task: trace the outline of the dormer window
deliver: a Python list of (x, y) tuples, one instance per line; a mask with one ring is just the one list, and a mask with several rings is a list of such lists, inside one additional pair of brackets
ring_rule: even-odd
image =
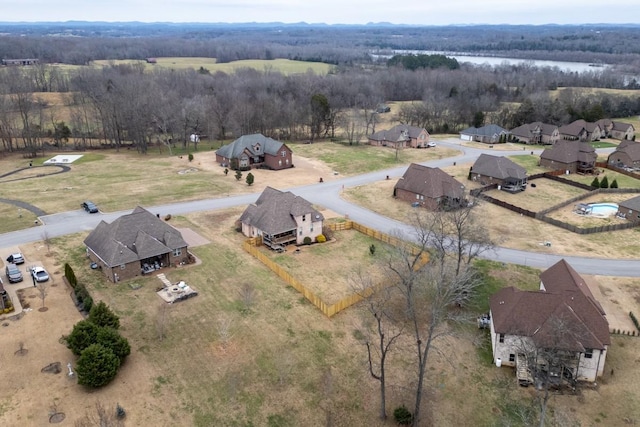
[(256, 144), (254, 147), (254, 151), (256, 152), (260, 152), (261, 146), (260, 148), (260, 144)]

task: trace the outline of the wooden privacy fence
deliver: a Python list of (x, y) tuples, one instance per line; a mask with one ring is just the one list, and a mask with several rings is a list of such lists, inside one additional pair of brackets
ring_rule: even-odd
[[(371, 295), (383, 287), (383, 285), (379, 284), (363, 290), (362, 292), (352, 294), (331, 305), (326, 303), (310, 289), (262, 252), (258, 249), (261, 244), (261, 238), (252, 238), (244, 241), (243, 245), (243, 249), (261, 262), (282, 279), (282, 280), (302, 294), (306, 299), (318, 308), (329, 318), (343, 310), (361, 301), (365, 298)], [(369, 228), (353, 221), (347, 221), (328, 225), (329, 228), (335, 231), (348, 230), (352, 229), (389, 244), (395, 247), (402, 247), (409, 251), (412, 255), (417, 255), (420, 253), (418, 248), (402, 240)], [(416, 268), (422, 267), (429, 261), (429, 257), (427, 253), (423, 253), (419, 262)]]

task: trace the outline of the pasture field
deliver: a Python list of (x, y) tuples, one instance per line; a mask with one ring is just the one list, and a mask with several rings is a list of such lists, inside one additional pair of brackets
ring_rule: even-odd
[(93, 61), (91, 65), (98, 66), (103, 66), (123, 64), (135, 64), (144, 66), (145, 71), (151, 71), (158, 68), (177, 70), (187, 70), (189, 69), (198, 70), (202, 68), (213, 74), (217, 72), (234, 73), (240, 69), (254, 69), (261, 72), (268, 72), (275, 71), (286, 75), (306, 73), (310, 71), (314, 73), (323, 75), (329, 73), (334, 67), (333, 65), (317, 62), (297, 61), (286, 59), (260, 60), (242, 60), (225, 63), (217, 63), (215, 58), (193, 57), (158, 57), (155, 64), (150, 64), (143, 60), (103, 60)]

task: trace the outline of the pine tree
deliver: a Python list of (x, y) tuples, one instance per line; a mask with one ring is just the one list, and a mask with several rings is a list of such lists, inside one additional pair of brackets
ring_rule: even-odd
[(600, 188), (600, 183), (597, 176), (596, 175), (590, 185), (595, 188)]
[(608, 178), (605, 175), (602, 180), (600, 182), (600, 188), (608, 188), (609, 186)]

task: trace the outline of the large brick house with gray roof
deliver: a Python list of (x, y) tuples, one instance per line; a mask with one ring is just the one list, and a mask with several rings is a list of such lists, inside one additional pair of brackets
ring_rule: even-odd
[(310, 202), (290, 192), (283, 192), (267, 186), (255, 203), (248, 206), (239, 219), (242, 226), (242, 233), (248, 237), (256, 237), (261, 236), (264, 244), (270, 247), (292, 244), (303, 244), (307, 236), (313, 241), (322, 233), (324, 216), (313, 207)]
[(502, 189), (512, 192), (525, 191), (527, 183), (527, 174), (526, 169), (506, 157), (481, 154), (471, 168), (469, 175), (469, 180), (480, 182), (483, 185), (497, 184)]
[(460, 138), (465, 141), (472, 141), (491, 144), (501, 142), (502, 138), (506, 143), (506, 137), (509, 135), (509, 131), (495, 124), (490, 124), (478, 128), (474, 127), (470, 127), (460, 132)]
[[(547, 362), (538, 356), (552, 345), (564, 355), (562, 366), (555, 366), (548, 369), (558, 369), (559, 378), (568, 378), (573, 380), (593, 382), (603, 375), (607, 352), (611, 343), (608, 322), (604, 311), (589, 289), (582, 277), (563, 259), (540, 274), (540, 285), (538, 291), (523, 291), (511, 286), (500, 290), (490, 297), (490, 324), (493, 361), (500, 365), (513, 366), (520, 370), (518, 363), (543, 365)], [(557, 326), (561, 322), (564, 329), (563, 340), (558, 340)], [(527, 353), (527, 357), (519, 357), (521, 353)], [(525, 370), (536, 370), (529, 365)]]
[(597, 155), (594, 148), (589, 143), (576, 140), (563, 140), (546, 149), (540, 154), (540, 166), (555, 170), (569, 171), (571, 173), (590, 173), (594, 172)]
[(180, 232), (147, 210), (138, 206), (131, 213), (120, 217), (111, 223), (101, 221), (95, 229), (84, 240), (89, 258), (96, 263), (109, 280), (113, 282), (130, 279), (155, 269), (176, 265), (189, 262), (187, 245)]
[(616, 215), (621, 218), (625, 218), (629, 221), (636, 222), (640, 222), (640, 196), (636, 196), (634, 197), (618, 203), (618, 210)]
[(283, 143), (260, 134), (253, 134), (251, 135), (244, 135), (229, 144), (225, 145), (216, 151), (216, 162), (223, 166), (235, 170), (248, 170), (255, 167), (264, 167), (274, 170), (279, 170), (293, 167), (292, 150)]
[(433, 168), (413, 163), (407, 169), (404, 174), (398, 181), (394, 187), (394, 197), (407, 202), (432, 210), (445, 209), (453, 207), (458, 207), (465, 201), (465, 186), (445, 172), (438, 168)]
[(511, 135), (516, 138), (519, 142), (527, 144), (541, 144), (552, 145), (560, 139), (559, 131), (557, 126), (543, 123), (541, 122), (533, 122), (518, 127), (511, 130)]
[(625, 140), (624, 139), (608, 157), (608, 164), (616, 167), (627, 168), (640, 168), (640, 142)]

